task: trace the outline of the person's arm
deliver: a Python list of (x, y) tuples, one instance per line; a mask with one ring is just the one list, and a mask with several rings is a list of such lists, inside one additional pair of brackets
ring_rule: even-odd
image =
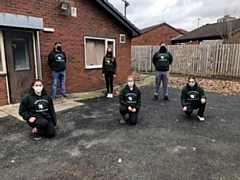
[(182, 107), (183, 107), (187, 105), (186, 100), (186, 92), (184, 87), (182, 90), (180, 99)]
[(199, 90), (200, 98), (202, 98), (206, 99), (206, 96), (204, 91), (202, 87), (199, 87)]
[(49, 106), (48, 110), (51, 117), (51, 119), (55, 127), (57, 124), (57, 120), (55, 111), (54, 107), (53, 102), (50, 96), (49, 97)]
[(104, 56), (102, 63), (102, 74), (105, 74), (105, 58)]
[(158, 53), (155, 53), (152, 59), (152, 63), (153, 63), (155, 67), (156, 65), (156, 54)]
[(125, 96), (124, 89), (122, 89), (119, 95), (119, 103), (124, 106), (127, 106), (128, 108), (128, 105), (126, 101), (125, 100)]
[(65, 52), (63, 52), (65, 59), (65, 65), (67, 61), (67, 60)]
[(173, 58), (171, 53), (169, 52), (168, 51), (169, 57), (169, 65), (171, 65), (173, 61)]
[(53, 60), (53, 57), (51, 51), (48, 56), (48, 64), (51, 69), (51, 64)]
[(115, 76), (116, 74), (116, 69), (117, 67), (116, 58), (114, 58), (113, 69)]
[(19, 110), (19, 115), (22, 116), (23, 119), (27, 121), (29, 120), (31, 116), (29, 115), (28, 110), (27, 95), (25, 95), (22, 99), (20, 103)]
[(137, 99), (136, 109), (139, 110), (141, 107), (141, 92), (142, 91), (138, 90)]

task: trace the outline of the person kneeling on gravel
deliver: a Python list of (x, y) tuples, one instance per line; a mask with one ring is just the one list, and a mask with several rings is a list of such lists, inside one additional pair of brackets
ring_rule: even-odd
[(19, 107), (19, 115), (21, 115), (24, 120), (26, 120), (29, 126), (32, 127), (32, 133), (34, 137), (35, 140), (39, 140), (43, 138), (42, 137), (38, 131), (42, 131), (44, 136), (49, 137), (51, 137), (50, 138), (55, 136), (55, 130), (54, 126), (56, 126), (57, 122), (56, 115), (52, 99), (51, 97), (46, 91), (41, 80), (40, 79), (36, 79), (31, 84), (29, 92), (23, 96)]
[(120, 123), (125, 123), (126, 121), (126, 114), (129, 114), (129, 122), (131, 125), (135, 125), (137, 123), (138, 115), (141, 105), (141, 92), (134, 82), (134, 80), (133, 76), (129, 76), (127, 79), (127, 84), (121, 91), (119, 95), (119, 102), (121, 106), (119, 111), (122, 116)]
[(181, 98), (181, 104), (184, 112), (189, 116), (191, 115), (194, 109), (198, 109), (197, 118), (201, 121), (205, 121), (204, 114), (206, 103), (206, 97), (203, 88), (198, 85), (194, 76), (190, 76), (188, 79), (188, 82), (186, 86), (182, 89)]

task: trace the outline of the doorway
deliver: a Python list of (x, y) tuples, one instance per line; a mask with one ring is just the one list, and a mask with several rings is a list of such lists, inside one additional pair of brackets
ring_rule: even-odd
[(21, 99), (24, 94), (27, 93), (30, 87), (31, 82), (33, 82), (35, 78), (34, 48), (33, 47), (33, 33), (24, 32), (8, 31), (4, 31), (5, 42), (4, 40), (5, 45), (7, 69), (8, 80), (10, 100), (10, 103), (16, 103), (20, 102)]

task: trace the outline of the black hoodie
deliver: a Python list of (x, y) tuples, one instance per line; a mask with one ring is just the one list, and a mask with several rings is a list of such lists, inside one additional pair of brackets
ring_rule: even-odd
[(203, 89), (199, 86), (197, 82), (196, 82), (194, 86), (192, 87), (189, 86), (187, 82), (187, 85), (182, 89), (181, 98), (181, 103), (182, 107), (186, 106), (188, 104), (195, 103), (193, 102), (200, 101), (201, 98), (205, 98), (206, 99), (205, 93)]
[(62, 52), (62, 50), (58, 52), (54, 49), (49, 53), (48, 58), (48, 64), (50, 67), (52, 71), (62, 71), (66, 69), (66, 56), (64, 52), (63, 50)]
[(127, 84), (121, 91), (119, 95), (119, 103), (124, 106), (129, 106), (133, 108), (136, 108), (138, 111), (141, 107), (141, 92), (139, 88), (134, 84), (133, 89), (132, 91)]

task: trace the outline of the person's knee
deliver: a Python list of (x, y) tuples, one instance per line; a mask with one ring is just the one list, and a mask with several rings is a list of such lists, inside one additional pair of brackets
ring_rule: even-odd
[(187, 115), (191, 115), (193, 111), (184, 111)]
[(131, 122), (130, 120), (129, 124), (132, 125), (136, 125), (137, 123), (137, 121), (136, 121)]
[(55, 129), (53, 129), (50, 131), (45, 132), (45, 136), (49, 138), (53, 138), (55, 135)]
[(48, 126), (48, 121), (45, 119), (41, 118), (41, 120), (37, 123), (36, 127), (38, 127), (36, 128), (42, 130), (47, 128)]

